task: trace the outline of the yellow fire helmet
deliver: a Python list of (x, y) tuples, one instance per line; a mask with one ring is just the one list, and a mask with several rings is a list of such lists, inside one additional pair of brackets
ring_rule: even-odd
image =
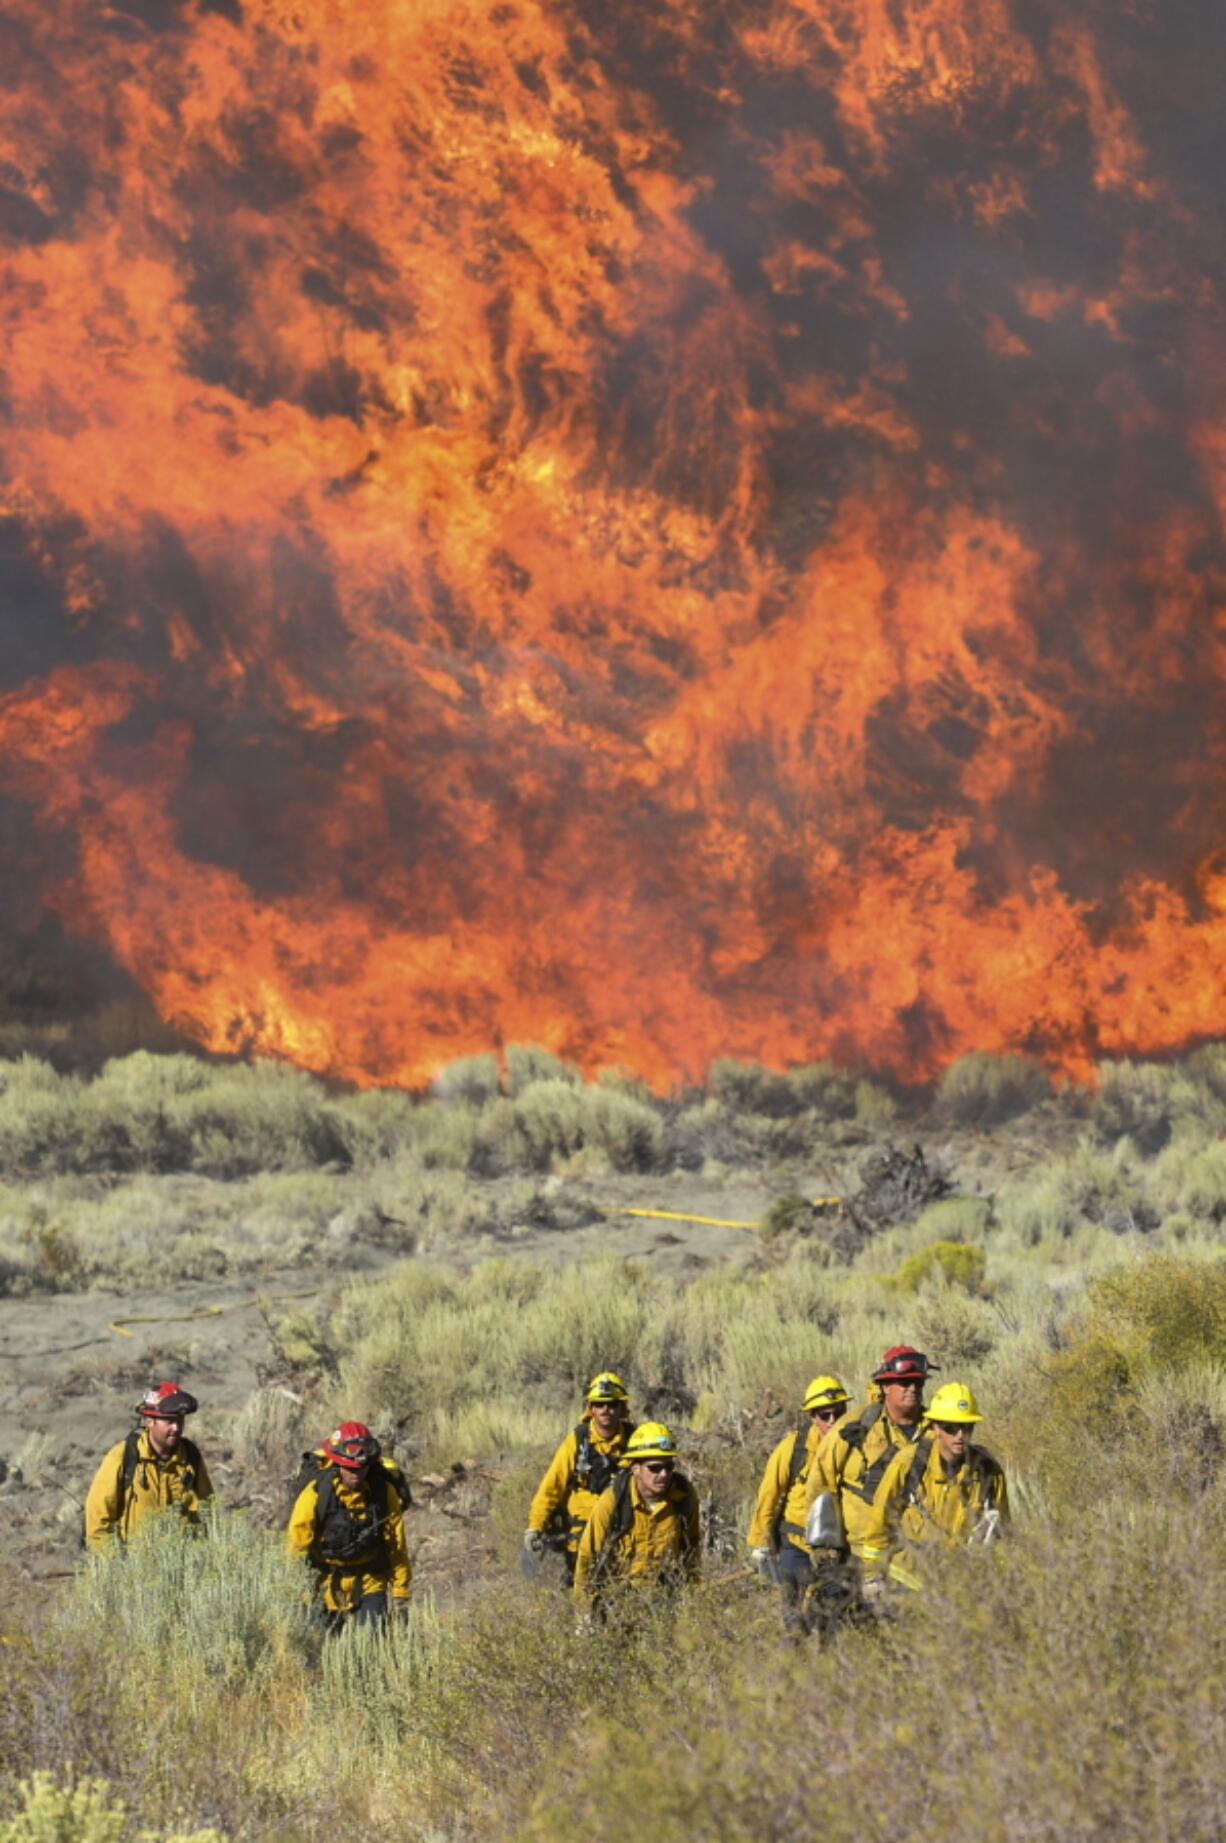
[(977, 1408), (975, 1397), (969, 1385), (955, 1380), (941, 1386), (932, 1397), (925, 1411), (925, 1417), (930, 1422), (976, 1423), (983, 1419)]
[(634, 1429), (630, 1436), (623, 1457), (624, 1464), (638, 1460), (659, 1459), (676, 1459), (677, 1450), (675, 1438), (667, 1427), (661, 1423), (647, 1422)]
[(815, 1377), (809, 1384), (806, 1390), (802, 1405), (804, 1411), (812, 1411), (819, 1408), (849, 1402), (851, 1398), (849, 1393), (838, 1378), (832, 1375), (826, 1374)]
[(593, 1378), (588, 1387), (585, 1397), (586, 1402), (628, 1402), (628, 1394), (619, 1376), (611, 1372), (602, 1372)]

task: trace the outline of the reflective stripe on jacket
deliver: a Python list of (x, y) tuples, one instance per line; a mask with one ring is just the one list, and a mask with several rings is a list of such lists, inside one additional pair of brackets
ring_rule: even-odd
[(851, 1414), (826, 1434), (810, 1467), (800, 1523), (804, 1523), (814, 1500), (822, 1490), (836, 1494), (842, 1515), (845, 1533), (852, 1552), (859, 1556), (872, 1513), (872, 1506), (857, 1490), (866, 1472), (890, 1449), (899, 1451), (913, 1444), (918, 1428), (901, 1428), (883, 1411), (865, 1434), (862, 1449), (845, 1440), (842, 1430), (859, 1416)]
[(611, 1486), (597, 1500), (579, 1543), (574, 1580), (574, 1596), (586, 1605), (595, 1591), (609, 1583), (627, 1581), (639, 1585), (678, 1576), (696, 1580), (701, 1570), (699, 1503), (691, 1483), (674, 1479), (660, 1508), (654, 1512), (647, 1507), (632, 1476), (628, 1481), (630, 1527), (622, 1537), (613, 1537), (608, 1558), (601, 1561), (598, 1581), (593, 1581), (593, 1571), (606, 1545), (616, 1506), (616, 1487)]
[(193, 1525), (199, 1522), (199, 1507), (213, 1498), (213, 1487), (202, 1457), (191, 1480), (192, 1469), (181, 1446), (167, 1459), (158, 1459), (149, 1443), (147, 1429), (139, 1431), (136, 1466), (126, 1500), (121, 1504), (122, 1474), (126, 1440), (118, 1442), (104, 1457), (89, 1488), (85, 1506), (85, 1537), (88, 1548), (101, 1553), (114, 1538), (127, 1542), (137, 1525), (151, 1513), (175, 1510)]
[(948, 1549), (968, 1541), (988, 1510), (997, 1511), (1003, 1521), (1008, 1517), (1007, 1485), (1002, 1467), (986, 1449), (968, 1443), (967, 1453), (955, 1472), (947, 1474), (935, 1439), (914, 1494), (908, 1484), (917, 1449), (916, 1444), (903, 1449), (891, 1463), (882, 1480), (874, 1500), (861, 1551), (867, 1574), (886, 1573), (892, 1556), (905, 1547)]
[(807, 1490), (809, 1473), (824, 1433), (821, 1422), (815, 1421), (808, 1428), (805, 1439), (806, 1456), (804, 1465), (789, 1490), (788, 1483), (791, 1469), (796, 1431), (790, 1431), (778, 1443), (767, 1460), (746, 1540), (750, 1548), (770, 1548), (775, 1546), (775, 1523), (782, 1503), (782, 1522), (779, 1533), (781, 1542), (788, 1542), (805, 1552), (809, 1552), (802, 1532), (807, 1514)]
[[(561, 1442), (533, 1497), (528, 1516), (527, 1528), (543, 1532), (558, 1512), (565, 1511), (570, 1523), (566, 1547), (574, 1552), (600, 1494), (589, 1490), (575, 1477), (579, 1443), (573, 1429)], [(588, 1421), (590, 1443), (595, 1453), (616, 1461), (624, 1451), (630, 1431), (624, 1420), (610, 1439), (601, 1440), (591, 1426), (589, 1414), (583, 1419)]]
[(331, 1467), (336, 1498), (347, 1508), (359, 1514), (371, 1506), (368, 1484), (383, 1494), (378, 1535), (368, 1555), (335, 1565), (330, 1563), (321, 1546), (320, 1503), (316, 1481), (308, 1482), (294, 1503), (287, 1531), (287, 1542), (291, 1551), (307, 1558), (320, 1575), (323, 1604), (330, 1612), (350, 1612), (365, 1595), (388, 1591), (393, 1599), (407, 1600), (411, 1593), (411, 1568), (408, 1557), (399, 1498), (382, 1473), (361, 1482), (347, 1478), (341, 1468)]

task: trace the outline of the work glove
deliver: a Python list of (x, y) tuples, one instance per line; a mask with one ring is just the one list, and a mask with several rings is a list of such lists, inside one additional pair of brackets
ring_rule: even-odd
[(523, 1545), (524, 1550), (534, 1556), (539, 1556), (546, 1552), (547, 1546), (546, 1539), (542, 1532), (530, 1529), (524, 1532)]
[(765, 1578), (769, 1578), (773, 1559), (772, 1551), (767, 1547), (759, 1546), (750, 1548), (749, 1555), (749, 1562), (759, 1575)]
[(861, 1581), (861, 1595), (865, 1606), (875, 1613), (884, 1612), (891, 1596), (890, 1588), (886, 1579), (879, 1575), (868, 1575)]
[(390, 1600), (390, 1613), (393, 1620), (399, 1623), (405, 1621), (409, 1613), (411, 1603), (409, 1595), (393, 1596)]

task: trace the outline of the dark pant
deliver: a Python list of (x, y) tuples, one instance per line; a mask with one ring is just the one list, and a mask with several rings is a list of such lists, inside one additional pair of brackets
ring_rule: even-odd
[(821, 1636), (831, 1636), (841, 1624), (861, 1622), (867, 1614), (860, 1593), (859, 1565), (851, 1555), (817, 1552), (812, 1569), (812, 1586), (806, 1600), (806, 1629)]
[(387, 1621), (389, 1612), (387, 1591), (380, 1590), (363, 1596), (344, 1612), (325, 1611), (324, 1616), (327, 1631), (333, 1635), (350, 1626), (364, 1626), (379, 1627)]
[(806, 1595), (813, 1581), (813, 1573), (809, 1555), (784, 1539), (773, 1561), (774, 1577), (780, 1587), (784, 1628), (789, 1633), (807, 1631)]

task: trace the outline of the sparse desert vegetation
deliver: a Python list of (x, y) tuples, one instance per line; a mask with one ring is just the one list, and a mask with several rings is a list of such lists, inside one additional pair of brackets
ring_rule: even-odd
[[(964, 1058), (931, 1094), (896, 1093), (820, 1065), (784, 1075), (724, 1061), (701, 1092), (659, 1099), (622, 1075), (593, 1082), (534, 1048), (452, 1066), (427, 1096), (335, 1093), (294, 1072), (137, 1053), (87, 1076), (28, 1059), (0, 1066), (0, 1261), (9, 1349), (22, 1314), (54, 1295), (88, 1312), (89, 1288), (248, 1286), (279, 1280), (247, 1333), (262, 1349), (254, 1386), (200, 1416), (226, 1509), (202, 1542), (165, 1528), (112, 1562), (78, 1568), (70, 1493), (88, 1482), (87, 1454), (57, 1445), (58, 1396), (5, 1423), (22, 1488), (0, 1499), (9, 1534), (0, 1693), (3, 1840), (308, 1843), (337, 1835), (434, 1843), (619, 1835), (632, 1817), (660, 1839), (856, 1839), (898, 1832), (964, 1842), (1211, 1843), (1226, 1831), (1223, 1591), (1226, 1586), (1226, 1302), (1223, 1054), (1212, 1046), (1173, 1064), (1107, 1064), (1097, 1091), (1060, 1090), (1018, 1058)], [(797, 1651), (782, 1643), (773, 1593), (743, 1572), (743, 1537), (757, 1476), (810, 1374), (833, 1369), (858, 1392), (883, 1347), (905, 1337), (977, 1390), (989, 1415), (983, 1438), (1010, 1468), (1015, 1537), (993, 1553), (961, 1553), (893, 1626)], [(704, 1587), (614, 1640), (577, 1633), (564, 1595), (521, 1582), (514, 1565), (530, 1490), (594, 1370), (623, 1375), (638, 1413), (672, 1423), (701, 1497), (708, 1550)], [(411, 1620), (382, 1640), (356, 1633), (323, 1647), (277, 1535), (298, 1453), (332, 1420), (359, 1411), (408, 1462), (418, 1502), (407, 1521), (418, 1586)], [(129, 1352), (108, 1344), (57, 1360), (80, 1411), (117, 1416), (150, 1365), (192, 1364), (194, 1326), (167, 1324)], [(657, 1220), (627, 1254), (629, 1203), (711, 1214), (720, 1195), (760, 1226), (723, 1235)], [(294, 1270), (323, 1288), (291, 1299)]]

